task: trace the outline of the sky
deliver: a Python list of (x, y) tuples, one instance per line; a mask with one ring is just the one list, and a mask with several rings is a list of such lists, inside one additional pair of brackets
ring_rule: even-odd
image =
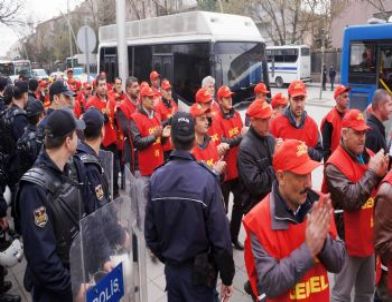
[[(64, 14), (67, 10), (67, 0), (23, 0), (23, 8), (21, 12), (21, 19), (26, 21), (30, 19), (36, 23), (40, 22), (45, 21), (55, 16), (60, 15), (61, 10)], [(10, 28), (4, 25), (0, 24), (0, 35), (1, 39), (0, 48), (0, 57), (5, 55), (7, 51), (17, 40), (23, 36), (23, 32), (20, 34), (21, 28), (16, 29), (16, 27)], [(77, 5), (84, 1), (80, 0), (68, 0), (70, 9), (72, 9)], [(5, 0), (8, 1), (13, 1), (11, 0)]]

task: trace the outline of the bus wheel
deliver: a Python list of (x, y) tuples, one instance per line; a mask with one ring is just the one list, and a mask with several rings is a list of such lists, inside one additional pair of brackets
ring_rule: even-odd
[(284, 84), (283, 79), (280, 77), (276, 77), (275, 79), (275, 83), (277, 87), (278, 88), (282, 88)]

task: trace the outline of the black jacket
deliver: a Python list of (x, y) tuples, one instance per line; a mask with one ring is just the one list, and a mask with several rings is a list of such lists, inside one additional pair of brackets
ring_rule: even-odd
[(367, 125), (372, 128), (366, 133), (366, 139), (365, 146), (369, 149), (376, 153), (381, 149), (383, 149), (387, 152), (386, 140), (385, 127), (381, 121), (376, 117), (372, 114), (371, 113), (367, 119)]
[(252, 126), (244, 136), (240, 145), (237, 161), (239, 176), (240, 181), (244, 188), (243, 192), (244, 196), (244, 206), (245, 212), (248, 212), (256, 203), (260, 201), (270, 192), (275, 175), (272, 166), (272, 157), (275, 145), (275, 139), (270, 135), (263, 137), (257, 134)]

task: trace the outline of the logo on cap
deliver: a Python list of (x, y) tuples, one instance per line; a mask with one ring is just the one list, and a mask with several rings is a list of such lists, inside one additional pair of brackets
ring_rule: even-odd
[(364, 120), (364, 117), (362, 113), (359, 113), (356, 118), (358, 120)]
[(178, 117), (178, 122), (185, 122), (189, 124), (190, 123), (189, 119), (184, 117), (180, 117), (179, 119)]
[(299, 157), (303, 155), (308, 153), (308, 149), (307, 145), (303, 142), (302, 142), (297, 146), (297, 150), (296, 154), (298, 158)]

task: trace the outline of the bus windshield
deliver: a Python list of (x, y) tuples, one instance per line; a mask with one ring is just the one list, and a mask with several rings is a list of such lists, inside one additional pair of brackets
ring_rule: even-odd
[(219, 75), (222, 77), (222, 83), (227, 83), (234, 91), (239, 89), (248, 88), (263, 80), (262, 63), (263, 55), (263, 44), (255, 42), (217, 42), (215, 45), (215, 51), (217, 62), (217, 79)]
[(31, 66), (29, 61), (15, 61), (14, 64), (15, 69), (14, 71), (14, 75), (21, 75), (29, 77), (31, 74)]

